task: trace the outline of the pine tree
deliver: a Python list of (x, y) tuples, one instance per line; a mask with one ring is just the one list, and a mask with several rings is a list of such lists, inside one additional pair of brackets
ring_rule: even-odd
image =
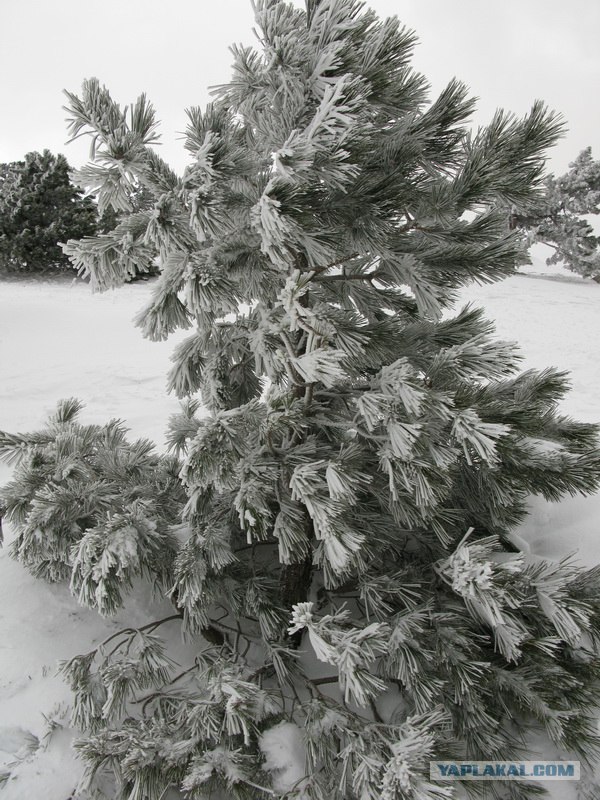
[[(155, 154), (155, 115), (145, 96), (123, 111), (96, 79), (85, 82), (81, 96), (69, 94), (70, 134), (92, 136), (94, 162), (78, 174), (104, 205), (129, 212), (110, 233), (69, 243), (65, 250), (98, 290), (114, 287), (159, 252), (162, 271), (151, 302), (137, 317), (145, 336), (160, 341), (180, 327), (192, 332), (175, 351), (168, 385), (184, 402), (168, 431), (180, 474), (153, 503), (145, 454), (124, 467), (130, 490), (114, 509), (112, 470), (88, 478), (85, 436), (72, 420), (51, 422), (51, 432), (2, 439), (5, 452), (22, 457), (8, 512), (18, 529), (17, 557), (43, 572), (36, 548), (69, 519), (75, 524), (58, 542), (62, 566), (81, 602), (107, 614), (120, 604), (125, 584), (142, 571), (163, 581), (166, 572), (184, 634), (198, 646), (194, 664), (174, 666), (154, 624), (123, 632), (62, 666), (75, 694), (74, 721), (87, 733), (79, 745), (92, 777), (112, 770), (120, 799), (159, 800), (170, 785), (197, 799), (222, 789), (231, 798), (277, 797), (342, 800), (437, 800), (454, 796), (452, 786), (430, 782), (428, 762), (434, 758), (509, 759), (525, 757), (531, 733), (542, 729), (553, 744), (591, 763), (600, 749), (594, 709), (600, 698), (600, 569), (585, 570), (521, 553), (511, 537), (533, 493), (555, 501), (567, 493), (592, 493), (600, 483), (597, 429), (562, 415), (557, 405), (569, 385), (566, 375), (553, 369), (520, 373), (515, 345), (496, 340), (480, 309), (451, 310), (459, 288), (473, 281), (492, 282), (511, 274), (523, 256), (520, 233), (507, 230), (503, 206), (525, 207), (542, 197), (544, 151), (560, 135), (561, 121), (538, 102), (523, 120), (499, 111), (487, 127), (469, 133), (473, 102), (456, 79), (431, 103), (425, 79), (409, 66), (415, 37), (394, 18), (381, 20), (358, 0), (308, 0), (303, 10), (280, 0), (255, 1), (259, 49), (234, 47), (233, 77), (205, 109), (190, 109), (186, 143), (192, 163), (180, 178)], [(284, 788), (263, 770), (262, 734), (286, 720), (302, 729), (306, 778)], [(465, 784), (481, 797), (528, 798), (540, 796), (536, 783)], [(92, 519), (72, 509), (86, 500), (58, 491), (72, 480), (91, 481), (99, 500)], [(133, 210), (127, 198), (138, 181), (154, 197), (152, 209)], [(110, 452), (131, 454), (107, 438), (102, 458), (110, 466)]]
[(71, 183), (69, 176), (70, 167), (65, 157), (60, 154), (56, 156), (46, 149), (43, 153), (33, 152), (26, 155), (24, 160), (0, 165), (0, 269), (6, 271), (37, 271), (51, 269), (69, 269), (71, 265), (58, 243), (74, 237), (90, 235), (96, 231), (98, 220), (96, 205), (90, 197), (84, 197), (82, 192)]
[(586, 217), (600, 214), (600, 161), (593, 161), (591, 147), (587, 147), (571, 165), (569, 172), (557, 178), (551, 174), (545, 181), (545, 190), (542, 199), (522, 213), (513, 212), (510, 217), (510, 226), (524, 230), (529, 244), (542, 243), (551, 247), (554, 252), (545, 262), (549, 265), (561, 263), (574, 272), (600, 283), (600, 237), (595, 235), (594, 228)]

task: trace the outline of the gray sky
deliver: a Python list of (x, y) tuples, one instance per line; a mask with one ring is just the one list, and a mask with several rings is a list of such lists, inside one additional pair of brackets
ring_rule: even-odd
[[(186, 125), (185, 107), (207, 103), (207, 87), (229, 80), (231, 56), (227, 47), (234, 42), (253, 43), (250, 0), (44, 0), (0, 0), (0, 162), (20, 159), (27, 151), (47, 149), (65, 153), (72, 166), (79, 166), (87, 158), (87, 145), (80, 142), (66, 146), (62, 88), (78, 92), (83, 78), (95, 76), (110, 89), (113, 97), (124, 105), (145, 91), (157, 110), (162, 134), (161, 154), (180, 172), (187, 163), (180, 136)], [(467, 83), (479, 98), (477, 124), (486, 123), (498, 106), (523, 115), (539, 97), (567, 118), (570, 133), (551, 154), (550, 170), (560, 174), (585, 146), (592, 145), (595, 157), (600, 159), (600, 116), (597, 93), (600, 82), (600, 3), (596, 0), (369, 0), (372, 7), (382, 16), (396, 15), (420, 35), (414, 65), (428, 77), (434, 95), (454, 75)]]

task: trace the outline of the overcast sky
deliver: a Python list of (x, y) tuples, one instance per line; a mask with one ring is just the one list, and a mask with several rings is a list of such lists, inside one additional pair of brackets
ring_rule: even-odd
[[(27, 151), (47, 149), (65, 153), (72, 166), (79, 166), (87, 158), (87, 146), (79, 142), (66, 146), (62, 89), (78, 92), (83, 78), (95, 76), (110, 89), (113, 97), (124, 105), (145, 91), (157, 110), (163, 139), (161, 154), (180, 172), (187, 163), (180, 136), (186, 125), (185, 107), (207, 103), (207, 87), (229, 80), (231, 56), (227, 48), (233, 43), (253, 43), (250, 0), (5, 0), (0, 0), (0, 163), (20, 159)], [(600, 2), (596, 0), (370, 0), (370, 4), (382, 17), (395, 14), (421, 38), (413, 64), (430, 79), (433, 95), (454, 75), (468, 84), (479, 99), (477, 124), (486, 123), (498, 106), (523, 115), (538, 97), (563, 114), (569, 125), (569, 134), (551, 154), (550, 170), (560, 174), (585, 146), (592, 145), (595, 157), (600, 159), (600, 117), (598, 97), (600, 82)]]

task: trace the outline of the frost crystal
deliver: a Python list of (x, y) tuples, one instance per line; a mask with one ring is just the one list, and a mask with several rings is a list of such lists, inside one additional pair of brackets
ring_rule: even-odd
[(483, 562), (471, 561), (469, 547), (463, 547), (458, 550), (453, 559), (453, 568), (452, 585), (454, 590), (463, 596), (467, 594), (475, 597), (476, 589), (483, 590), (491, 589), (492, 563), (488, 561)]
[(293, 635), (311, 624), (313, 617), (312, 610), (314, 606), (314, 602), (303, 602), (292, 606), (292, 613), (291, 624), (288, 630), (288, 635)]
[(388, 762), (381, 786), (382, 791), (381, 800), (396, 800), (397, 796), (397, 790), (399, 789), (403, 792), (408, 793), (412, 788), (411, 784), (412, 772), (406, 760), (402, 756), (396, 755)]

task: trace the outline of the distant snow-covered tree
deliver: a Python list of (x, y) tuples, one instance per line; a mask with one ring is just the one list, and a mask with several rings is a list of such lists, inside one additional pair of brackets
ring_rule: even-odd
[(587, 147), (571, 165), (568, 172), (559, 177), (549, 176), (545, 182), (545, 190), (542, 200), (522, 213), (512, 212), (510, 219), (511, 226), (526, 231), (530, 245), (538, 242), (550, 246), (555, 252), (546, 260), (549, 265), (561, 263), (574, 272), (600, 283), (600, 238), (586, 217), (600, 214), (600, 161), (593, 160), (591, 148)]
[[(1, 439), (4, 452), (22, 463), (5, 500), (18, 536), (13, 551), (34, 572), (45, 574), (48, 547), (82, 603), (108, 613), (118, 606), (134, 577), (144, 573), (168, 588), (196, 657), (187, 664), (173, 665), (157, 620), (138, 630), (126, 629), (62, 666), (74, 692), (74, 720), (86, 733), (79, 745), (91, 778), (112, 771), (117, 798), (160, 800), (170, 787), (190, 798), (305, 798), (309, 800), (438, 800), (454, 796), (450, 786), (429, 781), (431, 758), (514, 759), (529, 754), (529, 734), (542, 728), (554, 745), (592, 762), (600, 748), (594, 711), (600, 699), (600, 572), (527, 556), (511, 539), (533, 493), (552, 500), (599, 487), (600, 465), (596, 427), (566, 418), (557, 407), (569, 381), (555, 369), (519, 373), (516, 346), (494, 339), (492, 327), (477, 309), (451, 310), (458, 290), (473, 281), (490, 282), (512, 274), (523, 255), (522, 235), (507, 229), (504, 207), (533, 205), (542, 198), (544, 151), (560, 135), (561, 122), (538, 102), (523, 120), (499, 111), (487, 127), (468, 132), (473, 103), (465, 87), (455, 80), (431, 103), (425, 79), (409, 66), (415, 37), (394, 18), (381, 20), (358, 0), (307, 0), (304, 10), (281, 0), (255, 0), (259, 48), (234, 47), (233, 77), (205, 109), (190, 109), (186, 143), (191, 163), (180, 178), (155, 154), (155, 114), (144, 96), (125, 112), (96, 80), (85, 81), (81, 95), (69, 94), (70, 133), (92, 136), (94, 161), (77, 178), (124, 215), (112, 232), (68, 244), (66, 252), (99, 290), (120, 285), (134, 269), (160, 256), (161, 276), (137, 324), (154, 341), (184, 327), (191, 333), (175, 350), (168, 385), (185, 403), (170, 425), (168, 440), (180, 464), (162, 460), (108, 428), (82, 429), (64, 405), (46, 430)], [(268, 768), (277, 731), (304, 751), (293, 781)], [(479, 796), (525, 800), (543, 791), (534, 783), (478, 784)], [(139, 183), (153, 196), (149, 208), (133, 209), (129, 191)], [(177, 468), (179, 481), (162, 480)]]

